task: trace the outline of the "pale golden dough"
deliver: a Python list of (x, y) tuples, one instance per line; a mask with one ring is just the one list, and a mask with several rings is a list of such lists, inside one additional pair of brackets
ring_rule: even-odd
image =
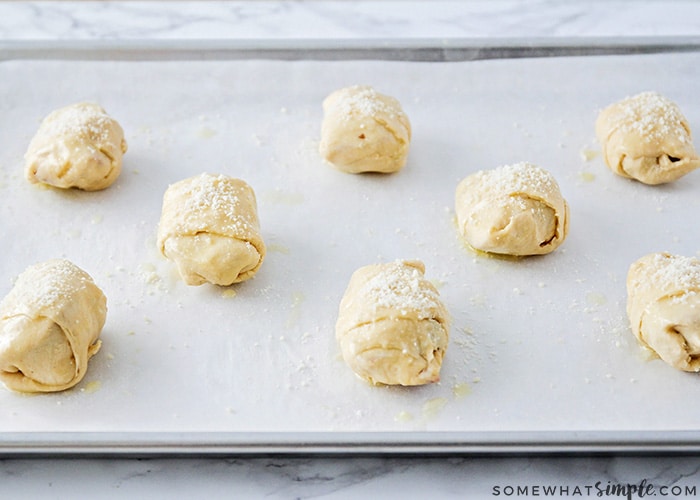
[(29, 267), (19, 276), (13, 288), (0, 304), (0, 380), (11, 390), (22, 392), (53, 392), (65, 390), (79, 383), (86, 374), (89, 359), (99, 350), (101, 343), (99, 336), (106, 320), (106, 298), (87, 273), (67, 260), (51, 260)]
[(627, 312), (632, 331), (640, 343), (658, 355), (663, 361), (680, 370), (694, 372), (700, 371), (700, 260), (666, 253), (654, 253), (642, 257), (631, 265), (627, 277)]
[(359, 377), (375, 384), (415, 386), (439, 381), (441, 365), (448, 345), (449, 333), (449, 315), (435, 288), (424, 276), (425, 268), (421, 261), (397, 261), (392, 263), (371, 265), (360, 268), (353, 274), (340, 304), (336, 328), (336, 335), (344, 360)]
[(266, 251), (260, 232), (256, 200), (253, 189), (244, 181), (232, 177), (204, 173), (178, 182), (169, 186), (164, 195), (160, 222), (158, 229), (157, 243), (162, 254), (176, 264), (183, 280), (189, 285), (200, 285), (206, 282), (226, 286), (249, 279), (257, 272), (263, 261)]
[(612, 171), (621, 176), (635, 179), (643, 183), (653, 185), (674, 181), (700, 166), (700, 160), (692, 143), (690, 126), (676, 104), (656, 92), (645, 92), (626, 98), (609, 106), (600, 112), (595, 127), (597, 138), (601, 145), (605, 162)]
[(411, 135), (411, 128), (409, 120), (397, 99), (380, 93), (368, 86), (352, 86), (335, 91), (326, 98), (323, 103), (324, 116), (321, 129), (320, 153), (325, 160), (340, 170), (351, 173), (373, 172), (392, 173), (401, 169), (406, 163)]
[(568, 233), (569, 217), (569, 208), (554, 177), (548, 172), (541, 168), (526, 162), (473, 173), (461, 181), (456, 189), (455, 206), (458, 228), (462, 236), (469, 245), (477, 250), (498, 254), (521, 256), (550, 253), (563, 243)]
[(43, 121), (31, 142), (25, 155), (25, 175), (30, 182), (47, 184), (59, 188), (76, 188), (88, 191), (102, 190), (108, 187), (120, 176), (123, 154), (128, 150), (121, 125), (113, 119), (97, 104), (83, 102), (64, 107), (50, 113)]

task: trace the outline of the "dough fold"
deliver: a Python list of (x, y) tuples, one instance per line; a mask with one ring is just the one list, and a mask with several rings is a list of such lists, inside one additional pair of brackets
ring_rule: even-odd
[(86, 374), (89, 359), (99, 350), (101, 343), (99, 336), (106, 319), (106, 298), (87, 273), (67, 260), (51, 260), (28, 267), (18, 278), (13, 288), (0, 304), (0, 380), (11, 390), (22, 392), (53, 392), (65, 390), (79, 383)]
[(206, 282), (226, 286), (246, 280), (254, 276), (262, 264), (266, 251), (260, 232), (256, 200), (253, 189), (242, 180), (222, 175), (214, 175), (205, 173), (178, 182), (169, 186), (164, 195), (160, 222), (158, 229), (157, 242), (162, 255), (175, 262), (182, 278), (188, 285), (200, 285)]
[(374, 384), (416, 386), (439, 381), (442, 362), (448, 345), (449, 333), (449, 315), (434, 286), (424, 278), (424, 264), (419, 261), (397, 261), (392, 263), (365, 266), (354, 272), (340, 304), (336, 328), (336, 335), (344, 360), (359, 377)]
[(653, 185), (674, 181), (700, 166), (700, 160), (692, 144), (691, 131), (688, 122), (676, 104), (656, 92), (644, 92), (610, 105), (600, 112), (595, 125), (596, 135), (601, 145), (605, 162), (612, 171), (621, 176), (634, 179), (646, 184)]
[(477, 172), (463, 179), (457, 186), (455, 198), (455, 207), (459, 232), (469, 245), (478, 250), (491, 253), (518, 256), (545, 254), (550, 253), (563, 243), (568, 233), (569, 208), (561, 193), (557, 182), (550, 173), (541, 168), (526, 162)]
[(371, 87), (357, 85), (337, 90), (328, 96), (323, 103), (324, 116), (321, 128), (321, 139), (319, 149), (322, 157), (337, 168), (348, 173), (376, 172), (383, 173), (392, 173), (402, 169), (406, 162), (411, 136), (411, 128), (409, 120), (397, 99), (377, 92)]
[(654, 253), (642, 257), (631, 265), (627, 277), (627, 312), (632, 331), (641, 344), (657, 354), (663, 361), (680, 370), (692, 372), (700, 372), (700, 260), (690, 257), (679, 256), (666, 253)]
[(50, 113), (43, 121), (31, 142), (25, 155), (25, 176), (31, 183), (42, 183), (65, 189), (74, 188), (90, 191), (105, 189), (115, 181), (121, 172), (123, 154), (127, 151), (127, 144), (121, 127), (117, 121), (113, 119), (98, 104), (83, 102), (64, 107)]

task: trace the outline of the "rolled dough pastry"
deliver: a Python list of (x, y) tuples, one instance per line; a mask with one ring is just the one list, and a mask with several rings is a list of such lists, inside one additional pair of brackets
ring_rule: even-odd
[(338, 90), (329, 95), (323, 102), (324, 116), (321, 130), (320, 153), (325, 160), (340, 170), (351, 173), (373, 172), (390, 173), (400, 170), (406, 163), (411, 135), (411, 126), (397, 99), (382, 94), (367, 86), (353, 86)]
[(79, 383), (86, 374), (89, 359), (98, 351), (101, 345), (99, 337), (106, 318), (106, 298), (87, 273), (67, 260), (51, 260), (28, 267), (18, 278), (13, 288), (0, 304), (0, 380), (11, 390), (23, 392), (52, 392), (65, 390)]
[(700, 260), (666, 253), (652, 253), (641, 258), (631, 265), (627, 278), (627, 311), (632, 331), (641, 344), (653, 351), (664, 361), (675, 368), (685, 371), (696, 372), (700, 371)]
[(568, 233), (569, 208), (561, 193), (557, 182), (550, 173), (541, 168), (526, 162), (473, 173), (461, 181), (456, 190), (455, 206), (459, 231), (468, 244), (474, 248), (486, 252), (518, 256), (545, 254), (551, 252), (562, 244)]
[(355, 271), (340, 304), (336, 328), (336, 335), (344, 360), (358, 376), (374, 384), (414, 386), (438, 381), (443, 358), (448, 345), (449, 327), (448, 312), (440, 300), (437, 290), (424, 276), (425, 266), (419, 261), (398, 261), (391, 263), (365, 266)]
[(692, 144), (690, 125), (676, 104), (655, 92), (645, 92), (626, 98), (605, 108), (598, 116), (595, 127), (597, 137), (602, 147), (605, 162), (612, 171), (621, 176), (635, 179), (643, 183), (653, 185), (674, 181), (700, 166), (700, 160)]
[(260, 232), (255, 193), (252, 188), (242, 180), (222, 175), (214, 175), (205, 173), (178, 182), (169, 186), (164, 195), (160, 222), (158, 230), (158, 246), (165, 257), (175, 262), (182, 278), (189, 285), (200, 285), (206, 282), (226, 286), (249, 279), (257, 272), (263, 261), (266, 251)]
[(55, 110), (44, 119), (31, 142), (25, 155), (25, 173), (28, 180), (33, 183), (42, 183), (61, 188), (76, 188), (89, 191), (100, 190), (108, 187), (116, 180), (121, 171), (123, 154), (128, 150), (121, 125), (113, 119), (97, 104), (83, 102)]

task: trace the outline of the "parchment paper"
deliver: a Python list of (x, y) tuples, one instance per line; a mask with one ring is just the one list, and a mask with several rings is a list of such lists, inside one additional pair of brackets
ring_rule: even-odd
[[(697, 255), (700, 173), (693, 173), (671, 185), (652, 187), (614, 176), (604, 165), (592, 129), (597, 112), (609, 103), (644, 90), (657, 90), (678, 103), (694, 129), (700, 130), (698, 98), (700, 54), (530, 59), (443, 63), (360, 61), (8, 61), (0, 63), (0, 296), (9, 292), (14, 278), (29, 264), (55, 257), (67, 257), (90, 273), (108, 297), (108, 318), (102, 337), (104, 343), (80, 386), (63, 393), (27, 397), (0, 389), (0, 429), (7, 432), (58, 431), (415, 431), (700, 430), (700, 379), (645, 356), (630, 333), (624, 311), (627, 266), (644, 254), (662, 250), (687, 255)], [(360, 266), (400, 258), (421, 258), (454, 319), (440, 384), (416, 388), (372, 387), (357, 379), (341, 359), (334, 335), (337, 307), (351, 273)], [(255, 188), (268, 256), (256, 279), (230, 288), (184, 286), (171, 263), (158, 255), (154, 239), (164, 190), (170, 183), (204, 171), (239, 176)], [(471, 172), (526, 160), (553, 172), (571, 208), (570, 235), (560, 250), (542, 257), (514, 260), (487, 258), (465, 248), (456, 233), (453, 200), (456, 183)], [(99, 102), (124, 127), (129, 145), (122, 174), (114, 186), (102, 192), (59, 191), (31, 185), (23, 178), (22, 156), (41, 119), (53, 109), (82, 100)], [(323, 98), (338, 87), (361, 83), (400, 99), (414, 129), (406, 169), (392, 176), (344, 174), (323, 163), (317, 153)]]

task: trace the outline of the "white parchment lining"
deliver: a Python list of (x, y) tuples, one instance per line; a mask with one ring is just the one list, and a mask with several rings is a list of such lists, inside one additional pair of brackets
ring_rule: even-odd
[[(697, 254), (700, 174), (694, 172), (672, 185), (651, 187), (614, 176), (603, 164), (592, 128), (598, 110), (617, 99), (645, 90), (657, 90), (678, 103), (694, 129), (700, 130), (699, 54), (535, 59), (442, 63), (359, 61), (8, 61), (0, 63), (0, 296), (8, 292), (15, 277), (30, 264), (54, 257), (67, 257), (90, 273), (108, 297), (108, 318), (102, 337), (104, 343), (80, 386), (64, 393), (28, 397), (0, 390), (0, 429), (6, 432), (63, 431), (301, 432), (318, 431), (440, 431), (699, 430), (700, 379), (645, 357), (628, 330), (624, 308), (626, 271), (630, 263), (646, 253), (663, 250), (686, 255)], [(423, 259), (454, 320), (440, 384), (416, 388), (371, 387), (357, 379), (342, 361), (333, 335), (337, 307), (351, 273), (361, 265), (400, 258)], [(231, 288), (185, 286), (172, 265), (157, 254), (155, 238), (163, 192), (170, 183), (204, 171), (234, 175), (246, 180), (256, 191), (268, 257), (256, 279)], [(503, 261), (477, 255), (460, 243), (454, 223), (453, 195), (458, 181), (473, 171), (528, 160), (554, 173), (571, 208), (570, 237), (551, 256)], [(22, 156), (42, 117), (57, 107), (82, 100), (97, 101), (124, 126), (129, 146), (122, 175), (110, 189), (98, 193), (61, 192), (28, 184), (22, 174)], [(399, 98), (414, 127), (408, 166), (395, 176), (347, 175), (322, 163), (317, 153), (322, 98), (335, 89), (360, 82)]]

